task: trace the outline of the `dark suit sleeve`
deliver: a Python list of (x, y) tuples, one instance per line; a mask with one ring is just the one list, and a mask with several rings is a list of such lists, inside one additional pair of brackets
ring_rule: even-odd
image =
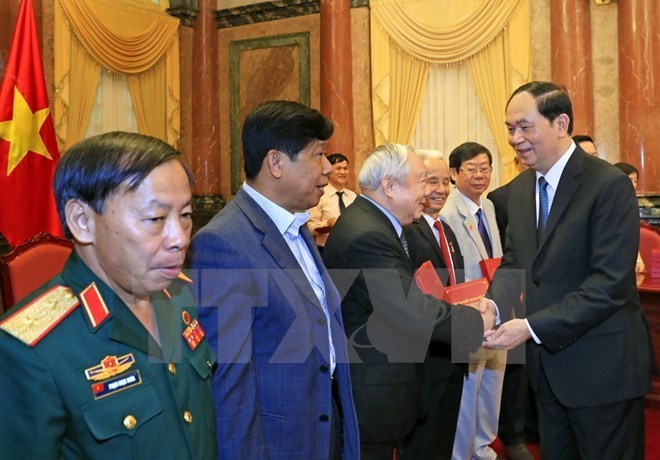
[(497, 224), (500, 236), (502, 247), (504, 250), (505, 245), (507, 221), (508, 214), (507, 210), (508, 202), (508, 185), (505, 185), (495, 190), (494, 190), (487, 195), (487, 198), (493, 203), (495, 211)]
[(219, 458), (263, 459), (268, 457), (260, 415), (255, 368), (251, 365), (253, 345), (252, 336), (253, 307), (267, 305), (266, 300), (259, 297), (268, 283), (264, 282), (259, 289), (259, 280), (254, 278), (264, 271), (249, 269), (247, 257), (236, 250), (237, 245), (226, 239), (223, 235), (210, 231), (202, 231), (196, 235), (191, 253), (191, 264), (196, 280), (196, 286), (199, 303), (199, 318), (211, 346), (218, 356), (218, 368), (213, 378), (216, 411)]
[[(354, 282), (345, 299), (357, 309), (374, 309), (365, 325), (356, 324), (350, 312), (343, 311), (350, 343), (357, 328), (366, 326), (366, 332), (372, 344), (390, 357), (390, 361), (423, 361), (430, 340), (451, 344), (453, 337), (455, 346), (476, 350), (480, 346), (483, 336), (483, 322), (478, 311), (470, 307), (452, 306), (421, 292), (413, 280), (411, 266), (393, 234), (383, 231), (354, 231), (352, 239), (337, 234), (324, 253), (324, 258), (329, 268), (359, 269), (360, 273), (355, 280), (354, 270), (330, 270), (331, 276), (340, 290)], [(344, 244), (338, 247), (338, 239), (345, 239)], [(457, 333), (452, 336), (452, 326)], [(350, 277), (344, 280), (344, 274)]]
[[(569, 345), (614, 314), (628, 302), (628, 297), (636, 294), (626, 287), (633, 276), (639, 242), (639, 222), (637, 201), (628, 176), (618, 174), (598, 184), (598, 195), (590, 208), (580, 210), (583, 221), (565, 222), (563, 230), (567, 232), (561, 236), (556, 229), (553, 238), (562, 240), (553, 245), (560, 254), (556, 259), (564, 266), (556, 266), (556, 271), (570, 266), (570, 278), (584, 280), (577, 289), (565, 295), (561, 302), (550, 305), (528, 317), (529, 324), (545, 346), (551, 353)], [(584, 244), (588, 249), (588, 260), (574, 260), (570, 250), (573, 245), (578, 244), (584, 232)], [(586, 231), (569, 233), (572, 226), (579, 226)]]

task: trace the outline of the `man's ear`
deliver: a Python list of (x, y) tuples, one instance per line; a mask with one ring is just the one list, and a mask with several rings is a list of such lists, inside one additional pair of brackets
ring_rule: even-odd
[(88, 244), (94, 242), (94, 230), (96, 213), (88, 204), (76, 199), (70, 199), (65, 206), (65, 217), (68, 228), (72, 235), (74, 240), (82, 244)]
[(278, 179), (282, 176), (283, 172), (283, 157), (284, 153), (274, 149), (272, 149), (267, 152), (266, 157), (264, 160), (264, 164), (272, 177)]
[(396, 181), (391, 177), (387, 176), (382, 179), (381, 180), (380, 185), (383, 192), (386, 196), (391, 198), (395, 195), (395, 191)]
[(555, 123), (558, 129), (566, 135), (568, 135), (568, 127), (570, 123), (570, 119), (567, 114), (562, 113), (555, 118)]
[(455, 184), (458, 176), (458, 170), (455, 168), (451, 168), (449, 169), (451, 181), (452, 184)]

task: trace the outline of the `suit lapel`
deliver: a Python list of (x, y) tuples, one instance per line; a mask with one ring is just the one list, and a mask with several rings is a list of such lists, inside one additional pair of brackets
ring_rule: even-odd
[(523, 248), (523, 252), (516, 255), (520, 258), (528, 261), (534, 258), (538, 252), (536, 226), (536, 219), (535, 172), (530, 169), (520, 174), (514, 181), (509, 193), (509, 201), (513, 204), (509, 207), (507, 203), (509, 211), (509, 226), (513, 222), (520, 222), (520, 228), (524, 230), (523, 236), (519, 237), (520, 241), (514, 241), (517, 247)]
[(415, 267), (413, 267), (412, 261), (409, 256), (405, 251), (402, 245), (399, 234), (397, 235), (396, 231), (389, 219), (381, 210), (368, 200), (362, 196), (358, 196), (354, 202), (358, 206), (378, 220), (386, 228), (388, 233), (395, 239), (394, 247), (396, 247), (402, 258), (407, 261), (412, 273)]
[[(310, 302), (323, 312), (323, 309), (306, 276), (284, 238), (280, 233), (277, 227), (258, 204), (242, 189), (240, 189), (234, 199), (237, 200), (237, 204), (257, 229), (263, 234), (262, 245), (270, 254), (283, 271)], [(306, 229), (302, 229), (301, 234), (310, 248), (313, 255), (314, 251), (310, 245), (311, 236)]]
[[(441, 249), (431, 227), (428, 224), (425, 218), (422, 217), (419, 222), (420, 229), (424, 237), (430, 242), (437, 254), (442, 255)], [(438, 260), (442, 260), (444, 265), (444, 260), (441, 256)]]
[[(475, 244), (481, 258), (484, 259), (489, 258), (478, 230), (477, 223), (474, 217), (469, 210), (463, 199), (457, 193), (454, 194), (454, 198), (458, 212), (463, 218), (463, 225), (467, 233)], [(452, 197), (451, 193), (449, 197)]]
[(491, 202), (485, 204), (487, 199), (488, 198), (482, 197), (484, 204), (483, 209), (489, 230), (490, 230), (492, 250), (493, 250), (493, 257), (501, 257), (503, 250), (501, 243), (500, 235), (498, 234), (496, 238), (493, 231), (497, 230), (499, 232), (495, 212)]
[[(334, 314), (337, 309), (338, 311), (341, 304), (340, 295), (328, 273), (324, 263), (308, 228), (306, 227), (301, 230), (301, 234), (304, 238), (309, 248), (315, 263), (318, 269), (324, 284), (327, 305), (330, 315)], [(339, 316), (338, 319), (342, 319)]]

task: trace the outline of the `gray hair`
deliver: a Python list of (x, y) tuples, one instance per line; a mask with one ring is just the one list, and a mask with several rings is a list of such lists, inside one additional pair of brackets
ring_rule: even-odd
[(400, 183), (404, 183), (407, 175), (409, 174), (411, 168), (408, 159), (408, 153), (414, 153), (414, 147), (400, 144), (389, 143), (381, 145), (375, 148), (364, 161), (357, 179), (360, 188), (370, 190), (377, 190), (383, 178), (390, 177)]

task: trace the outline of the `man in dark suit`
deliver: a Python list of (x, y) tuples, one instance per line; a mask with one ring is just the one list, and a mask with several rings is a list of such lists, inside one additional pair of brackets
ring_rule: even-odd
[(340, 309), (340, 297), (325, 268), (313, 239), (305, 224), (310, 214), (304, 211), (318, 204), (332, 168), (326, 157), (326, 141), (333, 132), (332, 122), (317, 111), (295, 102), (271, 101), (256, 107), (246, 118), (243, 128), (243, 149), (246, 180), (234, 199), (193, 238), (191, 263), (200, 271), (200, 319), (210, 340), (219, 353), (219, 367), (214, 380), (217, 414), (219, 457), (225, 459), (357, 459), (359, 455), (357, 422), (351, 391), (347, 350)]
[[(538, 441), (538, 425), (536, 411), (536, 403), (532, 392), (530, 388), (527, 368), (525, 364), (520, 362), (507, 362), (503, 384), (497, 435), (502, 441), (508, 460), (533, 460), (532, 455), (525, 444), (527, 439)], [(508, 217), (507, 207), (509, 198), (510, 182), (489, 193), (487, 197), (493, 204), (502, 245), (504, 249)], [(518, 174), (526, 170), (527, 166), (516, 156), (513, 161)], [(508, 354), (509, 361), (516, 361), (513, 354)], [(520, 315), (521, 311), (515, 314)]]
[[(394, 451), (413, 430), (419, 411), (424, 360), (431, 340), (472, 350), (478, 348), (484, 326), (489, 329), (495, 320), (493, 308), (484, 309), (482, 318), (479, 311), (470, 307), (452, 306), (421, 292), (413, 280), (414, 266), (408, 254), (408, 245), (401, 228), (422, 216), (426, 194), (426, 170), (421, 160), (411, 148), (396, 144), (386, 144), (375, 149), (366, 159), (358, 176), (362, 194), (344, 211), (331, 232), (324, 251), (324, 259), (338, 288), (346, 294), (342, 303), (342, 313), (349, 342), (355, 357), (350, 367), (356, 408), (360, 430), (361, 458), (391, 460)], [(452, 330), (461, 331), (458, 335), (452, 334)]]
[[(466, 365), (451, 363), (451, 346), (438, 342), (431, 342), (426, 363), (427, 392), (425, 405), (426, 415), (418, 420), (412, 434), (405, 444), (405, 448), (399, 453), (398, 458), (414, 460), (419, 459), (435, 460), (450, 459), (456, 430)], [(450, 180), (449, 169), (446, 162), (439, 158), (428, 158), (423, 161), (427, 169), (426, 183), (429, 188), (422, 217), (404, 228), (409, 245), (411, 259), (415, 269), (430, 259), (445, 286), (464, 282), (463, 259), (454, 233), (450, 227), (439, 219), (439, 214), (450, 192)], [(438, 227), (442, 225), (442, 235)]]
[[(511, 183), (510, 196), (518, 201), (508, 206), (509, 220), (504, 258), (491, 284), (490, 293), (500, 309), (514, 304), (521, 291), (525, 292), (527, 315), (502, 324), (500, 328), (487, 334), (484, 345), (496, 349), (510, 349), (527, 340), (529, 374), (538, 402), (542, 457), (556, 459), (596, 458), (644, 459), (644, 394), (649, 391), (653, 359), (649, 332), (636, 289), (634, 269), (638, 245), (639, 219), (634, 190), (628, 178), (608, 163), (587, 154), (571, 140), (573, 109), (568, 94), (558, 85), (547, 82), (531, 82), (517, 89), (507, 103), (506, 118), (510, 143), (528, 169)], [(511, 269), (525, 270), (523, 283), (515, 283)]]

